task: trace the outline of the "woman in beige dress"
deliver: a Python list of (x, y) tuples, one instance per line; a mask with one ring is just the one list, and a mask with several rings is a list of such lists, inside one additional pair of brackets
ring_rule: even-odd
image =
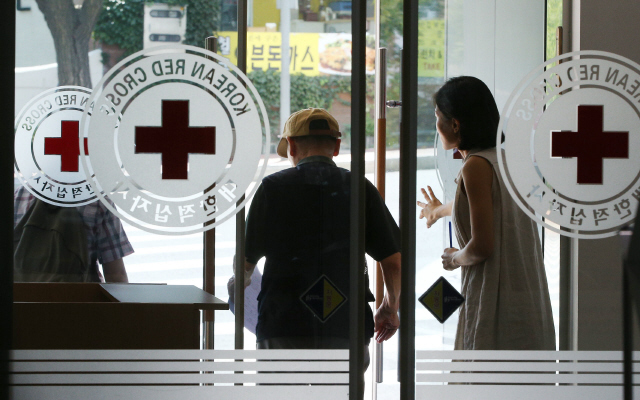
[(446, 248), (442, 255), (443, 269), (451, 271), (462, 267), (462, 294), (466, 299), (460, 311), (455, 343), (455, 350), (555, 350), (555, 332), (541, 247), (537, 226), (514, 202), (504, 184), (498, 166), (496, 147), (496, 134), (499, 122), (499, 113), (491, 92), (483, 82), (473, 77), (463, 76), (450, 79), (434, 96), (437, 133), (445, 150), (458, 148), (465, 161), (457, 180), (458, 185), (453, 203), (443, 205), (434, 195), (430, 187), (422, 191), (426, 201), (417, 203), (422, 209), (419, 218), (426, 218), (428, 228), (441, 217), (451, 216), (457, 240), (461, 248)]

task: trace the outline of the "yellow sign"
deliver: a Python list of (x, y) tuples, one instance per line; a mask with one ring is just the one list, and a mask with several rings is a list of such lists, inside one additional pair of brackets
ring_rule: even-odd
[(419, 35), (418, 44), (419, 48), (418, 55), (418, 76), (423, 77), (444, 77), (445, 29), (444, 20), (419, 20)]
[[(270, 70), (281, 71), (281, 32), (247, 32), (247, 73), (257, 70)], [(291, 33), (290, 38), (290, 73), (300, 73), (311, 76), (319, 76), (319, 64), (318, 43), (320, 33)], [(237, 66), (237, 32), (219, 32), (219, 54), (229, 59), (233, 64)]]
[[(310, 76), (316, 76), (321, 73), (327, 75), (351, 75), (351, 35), (342, 33), (290, 33), (290, 74), (299, 73)], [(420, 20), (419, 28), (418, 76), (423, 77), (444, 77), (444, 48), (445, 27), (444, 20)], [(247, 32), (247, 73), (258, 70), (264, 71), (268, 70), (281, 71), (281, 32)], [(219, 33), (219, 54), (229, 59), (233, 64), (237, 65), (237, 32), (225, 31)], [(373, 73), (374, 68), (375, 52), (373, 48), (367, 47), (365, 65), (368, 73)]]
[(336, 288), (332, 286), (328, 279), (324, 281), (324, 295), (323, 314), (323, 318), (325, 319), (344, 302), (345, 298), (341, 294)]
[(440, 323), (444, 323), (462, 304), (464, 302), (464, 298), (444, 277), (440, 277), (418, 300), (422, 304), (433, 314)]
[(425, 297), (421, 301), (439, 320), (443, 320), (443, 292), (442, 288), (443, 284), (442, 281), (438, 281), (435, 286), (430, 289), (427, 293)]
[(307, 291), (300, 296), (300, 299), (311, 312), (323, 323), (335, 313), (341, 305), (345, 304), (346, 300), (346, 296), (331, 282), (327, 276), (323, 275), (311, 285)]
[[(335, 75), (350, 76), (352, 72), (352, 38), (350, 33), (290, 33), (290, 73), (310, 76), (327, 75)], [(281, 32), (247, 32), (247, 73), (258, 70), (265, 71), (269, 70), (280, 71), (281, 67)], [(219, 32), (219, 54), (229, 59), (233, 64), (237, 65), (237, 32)], [(369, 35), (367, 41), (372, 47), (367, 47), (365, 51), (365, 63), (366, 73), (373, 74), (375, 65), (375, 51), (373, 47), (374, 37)]]

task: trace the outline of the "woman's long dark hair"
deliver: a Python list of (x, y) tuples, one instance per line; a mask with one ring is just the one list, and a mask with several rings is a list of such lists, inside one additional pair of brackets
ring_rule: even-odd
[(460, 143), (457, 149), (464, 150), (478, 149), (480, 150), (495, 147), (496, 143), (496, 136), (500, 118), (499, 112), (491, 91), (480, 79), (470, 76), (460, 76), (448, 80), (433, 96), (434, 103), (445, 117), (450, 120), (454, 118), (460, 122)]

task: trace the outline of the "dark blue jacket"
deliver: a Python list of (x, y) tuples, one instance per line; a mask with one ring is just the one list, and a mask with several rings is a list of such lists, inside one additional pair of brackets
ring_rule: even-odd
[[(313, 336), (349, 337), (350, 215), (350, 171), (336, 167), (330, 158), (314, 156), (302, 160), (297, 166), (265, 177), (255, 196), (247, 219), (246, 254), (248, 262), (256, 263), (262, 256), (266, 257), (261, 290), (258, 299), (258, 311), (257, 340), (276, 337)], [(399, 251), (399, 229), (374, 186), (367, 180), (365, 200), (366, 226), (365, 240), (367, 253), (379, 261)], [(314, 298), (322, 294), (322, 286), (334, 294), (333, 302), (323, 314)], [(373, 335), (373, 313), (368, 305), (365, 310), (366, 320), (365, 332), (368, 339)], [(367, 288), (366, 301), (373, 301), (374, 297)], [(347, 298), (336, 306), (335, 296)], [(317, 281), (327, 279), (331, 288)]]

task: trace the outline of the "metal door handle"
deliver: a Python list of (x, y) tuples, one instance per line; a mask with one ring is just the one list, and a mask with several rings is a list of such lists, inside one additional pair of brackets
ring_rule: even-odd
[(388, 100), (390, 101), (386, 101), (386, 106), (389, 108), (397, 108), (402, 106), (402, 101), (400, 100)]

